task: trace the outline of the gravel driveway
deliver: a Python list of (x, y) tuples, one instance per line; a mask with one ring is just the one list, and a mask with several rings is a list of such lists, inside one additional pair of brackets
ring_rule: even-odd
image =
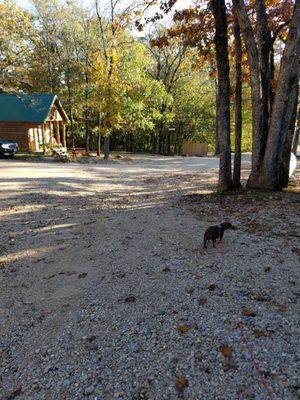
[[(299, 193), (295, 191), (271, 195), (244, 193), (237, 196), (219, 196), (210, 194), (216, 183), (216, 158), (138, 157), (131, 160), (94, 164), (62, 164), (0, 160), (0, 227), (2, 240), (0, 246), (0, 399), (30, 399), (159, 400), (163, 399), (208, 400), (262, 400), (270, 398), (260, 379), (264, 379), (274, 399), (300, 399), (296, 349), (299, 339), (296, 308), (299, 297), (297, 262), (299, 233), (295, 226), (299, 204)], [(202, 238), (205, 227), (229, 219), (239, 229), (225, 233), (222, 249), (202, 249)], [(262, 376), (256, 371), (247, 344), (260, 366)], [(244, 166), (245, 177), (250, 163), (246, 156)]]

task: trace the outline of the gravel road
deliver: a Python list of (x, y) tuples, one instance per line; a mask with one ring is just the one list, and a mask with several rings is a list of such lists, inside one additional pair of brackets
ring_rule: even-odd
[[(64, 164), (0, 160), (0, 233), (0, 399), (45, 400), (81, 399), (106, 400), (201, 400), (268, 400), (268, 396), (246, 346), (250, 347), (274, 400), (300, 399), (300, 384), (297, 374), (299, 363), (296, 352), (299, 336), (297, 325), (299, 235), (296, 225), (299, 209), (299, 193), (295, 186), (291, 192), (275, 194), (254, 194), (247, 192), (234, 196), (221, 197), (210, 193), (215, 189), (217, 160), (213, 158), (135, 157), (127, 160), (96, 164)], [(206, 227), (229, 219), (239, 229), (225, 233), (222, 249), (202, 249), (202, 236)], [(244, 177), (248, 174), (249, 160), (247, 156), (244, 161)]]

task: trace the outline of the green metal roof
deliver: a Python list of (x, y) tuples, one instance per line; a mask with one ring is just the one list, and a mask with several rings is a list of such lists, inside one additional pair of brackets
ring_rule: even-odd
[(57, 97), (53, 94), (4, 94), (0, 93), (0, 122), (25, 122), (44, 123), (48, 115), (53, 104)]

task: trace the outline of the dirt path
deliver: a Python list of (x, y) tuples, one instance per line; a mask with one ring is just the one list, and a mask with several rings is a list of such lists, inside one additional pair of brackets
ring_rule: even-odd
[[(236, 322), (244, 312), (243, 322), (250, 341), (276, 399), (296, 399), (299, 394), (296, 370), (296, 304), (299, 294), (296, 290), (298, 249), (295, 244), (296, 236), (293, 224), (299, 199), (295, 193), (254, 198), (247, 194), (235, 200), (206, 195), (216, 184), (216, 171), (211, 160), (197, 173), (200, 165), (189, 159), (184, 163), (181, 159), (168, 164), (158, 160), (147, 160), (96, 165), (67, 165), (0, 161), (1, 187), (0, 197), (1, 240), (0, 267), (0, 399), (96, 399), (100, 400), (177, 399), (262, 399), (267, 399), (236, 327)], [(202, 250), (200, 246), (204, 229), (210, 224), (229, 218), (240, 229), (225, 235), (222, 263), (214, 249)], [(196, 191), (202, 195), (185, 196)]]

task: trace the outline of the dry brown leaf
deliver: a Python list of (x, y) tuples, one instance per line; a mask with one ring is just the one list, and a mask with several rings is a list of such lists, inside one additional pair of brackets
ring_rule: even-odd
[(247, 309), (243, 311), (242, 315), (248, 317), (255, 317), (256, 315), (257, 314), (253, 311), (249, 309)]
[(190, 326), (186, 325), (181, 325), (177, 327), (177, 329), (180, 333), (184, 333), (183, 334), (188, 332), (191, 328)]
[(211, 291), (214, 291), (217, 287), (217, 285), (216, 284), (212, 284), (208, 286), (207, 289)]
[(129, 295), (129, 296), (125, 298), (124, 302), (127, 303), (132, 303), (136, 301), (136, 297), (132, 295)]
[(189, 383), (187, 379), (183, 376), (180, 376), (176, 379), (175, 383), (175, 387), (178, 392), (182, 392), (185, 388), (189, 386)]
[(277, 308), (278, 311), (281, 312), (286, 312), (287, 311), (287, 307), (283, 305), (278, 305)]
[(258, 329), (254, 329), (253, 333), (254, 333), (255, 338), (266, 337), (270, 336), (269, 335), (268, 333), (262, 330)]
[(171, 272), (171, 269), (169, 267), (165, 267), (163, 270), (163, 272)]
[(231, 347), (227, 345), (224, 345), (220, 347), (220, 350), (225, 357), (230, 358), (232, 357), (233, 350), (232, 347)]
[(205, 298), (200, 298), (198, 301), (199, 306), (201, 306), (207, 303), (207, 299)]

